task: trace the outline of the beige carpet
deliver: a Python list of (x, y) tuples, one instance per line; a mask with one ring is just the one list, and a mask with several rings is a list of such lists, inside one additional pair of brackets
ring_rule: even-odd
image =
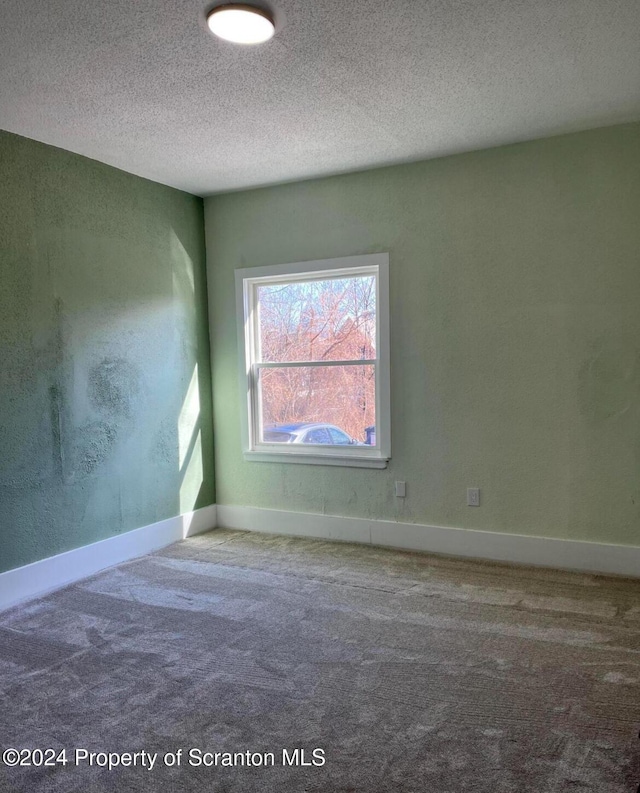
[[(91, 793), (141, 791), (245, 793), (252, 791), (297, 792), (554, 793), (564, 792), (635, 793), (640, 782), (640, 581), (516, 568), (348, 545), (218, 530), (116, 568), (0, 616), (0, 748), (66, 749), (68, 763), (45, 768), (0, 766), (1, 793)], [(130, 767), (102, 768), (74, 750), (112, 753), (126, 763), (126, 753), (143, 752)], [(288, 766), (281, 750), (305, 749), (305, 762), (326, 758), (324, 765)], [(206, 751), (219, 754), (218, 766), (193, 765)], [(264, 767), (246, 764), (247, 749), (264, 757)], [(226, 752), (235, 753), (235, 768), (221, 765)]]

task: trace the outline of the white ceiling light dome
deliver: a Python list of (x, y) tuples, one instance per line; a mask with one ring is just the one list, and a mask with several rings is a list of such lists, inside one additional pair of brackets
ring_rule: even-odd
[(267, 41), (274, 35), (275, 25), (272, 16), (266, 11), (260, 8), (244, 4), (227, 4), (215, 8), (208, 14), (207, 21), (208, 26), (212, 33), (218, 37), (228, 41), (240, 44), (259, 44)]

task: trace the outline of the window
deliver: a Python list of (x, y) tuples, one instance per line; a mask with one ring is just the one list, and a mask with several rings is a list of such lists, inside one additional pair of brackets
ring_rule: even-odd
[(390, 455), (388, 254), (373, 254), (329, 260), (236, 270), (239, 345), (241, 352), (241, 384), (243, 396), (242, 435), (245, 459), (385, 468)]

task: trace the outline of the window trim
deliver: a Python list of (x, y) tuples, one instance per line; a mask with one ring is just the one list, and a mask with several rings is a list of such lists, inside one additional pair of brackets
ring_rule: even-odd
[[(279, 462), (376, 468), (385, 468), (391, 455), (389, 279), (389, 253), (375, 253), (347, 257), (241, 269), (235, 270), (238, 351), (241, 403), (241, 440), (244, 459), (248, 461)], [(252, 409), (256, 368), (278, 367), (279, 363), (257, 363), (252, 360), (258, 330), (255, 306), (255, 286), (263, 282), (274, 283), (295, 280), (315, 280), (329, 274), (344, 277), (351, 275), (366, 275), (366, 269), (376, 276), (376, 358), (370, 361), (376, 365), (376, 446), (310, 445), (255, 442), (259, 407)], [(314, 362), (286, 362), (300, 366), (348, 364), (348, 361)], [(357, 365), (364, 365), (367, 361), (357, 360)]]

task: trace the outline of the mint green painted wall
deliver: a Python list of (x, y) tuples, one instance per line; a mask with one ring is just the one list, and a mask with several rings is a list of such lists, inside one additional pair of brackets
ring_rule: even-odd
[[(617, 127), (424, 162), (205, 199), (212, 343), (218, 503), (244, 505), (640, 545), (640, 124)], [(387, 471), (244, 462), (241, 453), (233, 270), (239, 268), (372, 252), (389, 251), (391, 279), (393, 458)], [(465, 506), (466, 486), (482, 487), (482, 507)], [(393, 480), (407, 480), (407, 499), (393, 497)]]
[(75, 155), (6, 133), (0, 133), (0, 572), (175, 515), (214, 501), (210, 384), (202, 200)]

